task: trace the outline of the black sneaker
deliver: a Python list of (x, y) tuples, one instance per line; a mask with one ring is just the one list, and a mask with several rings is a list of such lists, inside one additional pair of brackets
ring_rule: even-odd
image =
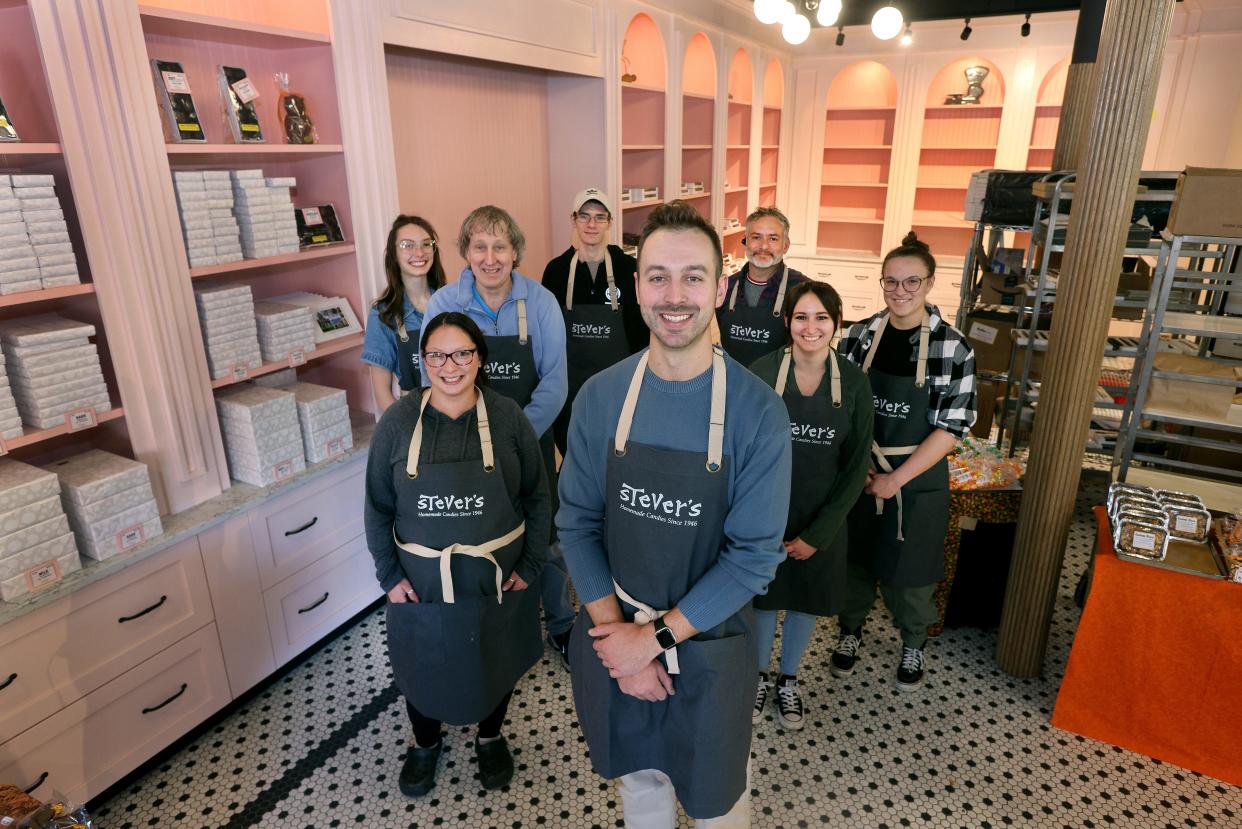
[(437, 770), (438, 760), (442, 752), (443, 740), (429, 748), (420, 748), (413, 744), (409, 747), (399, 775), (399, 790), (407, 797), (414, 798), (426, 795), (434, 786)]
[(833, 675), (839, 677), (846, 677), (853, 673), (858, 657), (858, 650), (862, 642), (861, 637), (862, 627), (852, 630), (842, 629), (840, 638), (833, 652), (830, 670)]
[(546, 644), (559, 654), (562, 663), (567, 671), (570, 666), (568, 652), (569, 644), (573, 629), (571, 625), (570, 629), (561, 634), (548, 633), (545, 639)]
[(926, 665), (926, 661), (923, 649), (903, 646), (902, 658), (897, 673), (896, 682), (898, 690), (903, 691), (915, 690), (923, 682)]
[(772, 683), (768, 679), (768, 675), (764, 672), (759, 672), (758, 683), (752, 716), (752, 725), (756, 725), (762, 721), (764, 709), (765, 709), (768, 697), (773, 687)]
[(476, 741), (475, 750), (479, 767), (479, 778), (484, 789), (491, 790), (500, 789), (510, 782), (514, 773), (513, 760), (506, 741), (502, 736), (492, 741), (484, 743)]
[(796, 677), (781, 674), (776, 685), (778, 716), (782, 727), (788, 730), (798, 730), (804, 727), (804, 716), (802, 700)]

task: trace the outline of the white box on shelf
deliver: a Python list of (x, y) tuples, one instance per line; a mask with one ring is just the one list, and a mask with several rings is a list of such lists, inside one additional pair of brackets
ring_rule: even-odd
[(0, 511), (8, 512), (60, 494), (59, 480), (55, 475), (38, 467), (8, 458), (0, 458)]
[(55, 517), (7, 535), (0, 536), (0, 558), (8, 557), (55, 538), (69, 532), (70, 528), (67, 517), (62, 513)]
[(0, 560), (0, 600), (12, 601), (31, 592), (58, 582), (66, 575), (82, 568), (73, 533), (67, 533)]
[(45, 470), (56, 475), (61, 491), (65, 493), (68, 499), (79, 504), (90, 504), (143, 485), (150, 487), (149, 471), (146, 464), (112, 453), (97, 449), (91, 449), (48, 465)]

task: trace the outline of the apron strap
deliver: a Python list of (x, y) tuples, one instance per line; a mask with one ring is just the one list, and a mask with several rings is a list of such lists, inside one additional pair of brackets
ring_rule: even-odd
[(526, 307), (525, 298), (516, 300), (517, 306), (519, 341), (520, 345), (525, 346), (528, 340), (528, 333)]
[[(616, 295), (615, 284), (611, 257), (606, 249), (604, 259), (606, 278), (608, 288), (607, 295), (613, 312), (619, 311)], [(570, 311), (573, 305), (573, 291), (577, 267), (579, 260), (576, 250), (571, 260), (566, 292), (565, 310)]]
[(524, 521), (507, 534), (479, 545), (453, 544), (440, 550), (413, 543), (404, 543), (397, 538), (394, 524), (393, 535), (394, 541), (399, 548), (418, 557), (439, 559), (442, 592), (444, 603), (455, 603), (455, 594), (451, 571), (451, 560), (453, 555), (463, 555), (484, 559), (493, 564), (496, 572), (497, 601), (500, 605), (503, 601), (502, 581), (504, 572), (492, 553), (523, 537), (525, 529)]
[[(482, 391), (476, 388), (476, 414), (482, 452), (484, 471), (491, 472), (495, 467), (493, 445), (490, 430), (490, 426)], [(417, 479), (422, 436), (422, 417), (431, 397), (429, 389), (422, 398), (417, 421), (413, 431), (407, 454), (406, 474), (409, 479)]]
[[(787, 265), (782, 262), (782, 270), (778, 287), (778, 291), (773, 310), (773, 315), (779, 317), (781, 314), (787, 285), (788, 273)], [(731, 313), (735, 308), (737, 295), (741, 281), (748, 277), (739, 274), (738, 280), (734, 283), (730, 292), (729, 299), (728, 309)]]
[[(613, 582), (614, 590), (619, 599), (636, 609), (635, 622), (642, 625), (652, 622), (669, 612), (668, 610), (657, 610), (631, 596), (614, 580)], [(668, 674), (680, 674), (676, 645), (664, 651)]]
[[(884, 473), (892, 473), (894, 469), (888, 460), (887, 456), (907, 456), (912, 454), (920, 447), (916, 446), (882, 447), (873, 441), (872, 446), (872, 455), (876, 464)], [(903, 502), (900, 488), (895, 496), (897, 507), (897, 541), (904, 541), (903, 526)], [(884, 499), (878, 496), (874, 496), (876, 504), (876, 516), (882, 515)]]
[[(840, 408), (842, 404), (839, 364), (834, 350), (830, 347), (828, 354), (827, 361), (830, 365), (831, 374), (830, 379), (830, 391), (833, 408)], [(776, 393), (783, 396), (787, 384), (787, 380), (791, 363), (791, 347), (786, 345), (778, 372), (775, 388)]]
[[(712, 382), (706, 469), (713, 474), (722, 468), (726, 387), (726, 370), (723, 350), (717, 345), (713, 345)], [(630, 382), (620, 415), (614, 439), (614, 454), (619, 457), (624, 456), (643, 378), (647, 367), (650, 350), (643, 352)]]
[(403, 319), (398, 324), (397, 332), (401, 342), (409, 342), (409, 337), (408, 332)]
[[(929, 345), (930, 326), (925, 313), (920, 326), (918, 350), (916, 362), (916, 377), (915, 384), (917, 388), (924, 388), (926, 383), (927, 364)], [(889, 314), (887, 310), (882, 317), (879, 325), (875, 331), (862, 366), (864, 373), (868, 373), (878, 347), (879, 342), (887, 326)]]

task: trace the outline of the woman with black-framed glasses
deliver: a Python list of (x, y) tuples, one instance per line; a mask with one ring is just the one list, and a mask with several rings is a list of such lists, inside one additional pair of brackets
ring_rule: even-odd
[(389, 653), (397, 685), (405, 696), (414, 736), (399, 776), (399, 789), (410, 798), (426, 794), (433, 786), (442, 745), (441, 724), (479, 724), (475, 746), (481, 783), (485, 789), (501, 788), (513, 777), (513, 759), (500, 731), (515, 683), (542, 657), (538, 591), (527, 589), (540, 574), (547, 556), (551, 505), (538, 438), (519, 406), (487, 385), (488, 340), (467, 315), (452, 311), (435, 316), (422, 329), (421, 356), (430, 387), (402, 398), (381, 417), (371, 445), (366, 480), (365, 525), (379, 582), (388, 595), (387, 620)]
[(875, 600), (877, 585), (901, 635), (903, 648), (896, 675), (897, 690), (910, 691), (921, 685), (926, 668), (925, 649), (928, 626), (938, 621), (933, 592), (944, 575), (943, 545), (948, 521), (949, 495), (946, 457), (974, 423), (976, 410), (974, 354), (963, 334), (945, 321), (926, 298), (934, 285), (936, 264), (928, 246), (912, 232), (883, 259), (881, 284), (886, 310), (848, 329), (839, 348), (841, 355), (862, 367), (871, 382), (875, 411), (872, 465), (864, 491), (849, 516), (846, 598), (839, 616), (841, 635), (832, 658), (831, 672), (840, 678), (853, 672), (862, 640), (862, 628)]

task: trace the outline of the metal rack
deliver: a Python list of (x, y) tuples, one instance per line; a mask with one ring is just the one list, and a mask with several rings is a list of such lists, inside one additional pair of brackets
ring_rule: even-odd
[[(1187, 380), (1218, 385), (1237, 386), (1235, 380), (1154, 370), (1155, 355), (1169, 341), (1187, 343), (1198, 356), (1208, 356), (1219, 341), (1242, 341), (1242, 316), (1225, 316), (1226, 305), (1232, 290), (1242, 291), (1242, 238), (1163, 234), (1160, 263), (1147, 304), (1139, 350), (1140, 358), (1133, 375), (1130, 398), (1134, 404), (1124, 412), (1112, 470), (1116, 479), (1199, 494), (1210, 508), (1233, 511), (1242, 501), (1242, 471), (1179, 459), (1137, 448), (1138, 439), (1180, 447), (1200, 447), (1224, 453), (1242, 453), (1242, 405), (1233, 405), (1225, 418), (1193, 417), (1152, 407), (1146, 402), (1152, 377)], [(1238, 435), (1238, 441), (1210, 439), (1189, 432), (1196, 427), (1206, 427)], [(1172, 310), (1168, 303), (1175, 290), (1196, 299), (1193, 308)], [(1194, 265), (1209, 258), (1217, 264), (1212, 272), (1178, 266), (1186, 258)], [(1213, 357), (1227, 364), (1242, 365), (1239, 361)]]

